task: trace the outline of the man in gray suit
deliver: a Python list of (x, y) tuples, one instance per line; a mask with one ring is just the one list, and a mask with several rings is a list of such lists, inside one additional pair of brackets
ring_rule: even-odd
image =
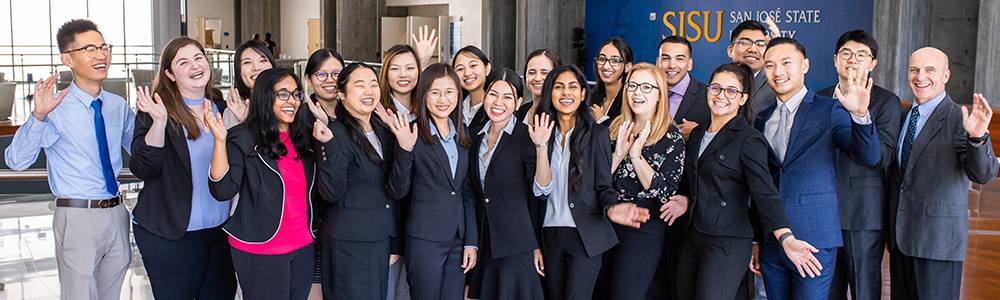
[(938, 49), (927, 47), (916, 51), (909, 57), (908, 82), (915, 98), (911, 109), (902, 118), (896, 158), (890, 168), (889, 245), (890, 251), (891, 293), (892, 299), (959, 299), (963, 264), (967, 245), (968, 223), (968, 194), (970, 180), (984, 185), (995, 177), (1000, 166), (994, 154), (987, 129), (992, 115), (988, 101), (980, 94), (974, 94), (972, 109), (955, 104), (944, 90), (950, 76), (949, 62), (946, 54)]
[(777, 96), (768, 84), (763, 72), (761, 72), (764, 64), (763, 59), (764, 50), (771, 39), (781, 35), (773, 20), (767, 18), (766, 24), (755, 20), (747, 20), (738, 24), (731, 33), (729, 46), (727, 48), (727, 54), (733, 63), (741, 63), (750, 67), (754, 73), (753, 83), (751, 87), (751, 93), (748, 106), (750, 113), (746, 116), (754, 116), (774, 103)]

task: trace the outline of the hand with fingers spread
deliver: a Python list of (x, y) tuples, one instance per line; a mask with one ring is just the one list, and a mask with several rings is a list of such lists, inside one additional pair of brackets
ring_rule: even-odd
[(418, 137), (416, 125), (409, 123), (405, 116), (394, 114), (396, 113), (388, 112), (387, 118), (389, 119), (388, 125), (390, 129), (396, 137), (399, 147), (408, 152), (412, 151)]
[(418, 28), (418, 33), (419, 35), (411, 33), (411, 40), (413, 43), (418, 58), (421, 63), (421, 66), (425, 67), (430, 64), (430, 60), (436, 52), (438, 46), (439, 40), (436, 29), (433, 29), (428, 33), (429, 26), (425, 25)]
[(58, 75), (52, 75), (44, 80), (38, 81), (36, 85), (34, 97), (34, 109), (31, 114), (39, 121), (46, 121), (47, 115), (59, 105), (68, 93), (68, 89), (64, 89), (57, 94), (59, 95), (53, 95), (54, 90), (55, 91)]
[(463, 251), (463, 258), (461, 267), (463, 268), (463, 273), (467, 273), (472, 270), (477, 263), (477, 250), (472, 247), (465, 247)]
[[(324, 124), (329, 124), (329, 117), (322, 107), (321, 107), (313, 101), (306, 99), (304, 102), (307, 104), (308, 108), (313, 115), (316, 119)], [(379, 106), (381, 105), (376, 105)]]
[(243, 122), (246, 118), (249, 111), (249, 107), (248, 100), (241, 98), (237, 89), (232, 87), (229, 92), (229, 96), (226, 100), (227, 106), (232, 112), (239, 122)]
[(607, 217), (613, 222), (625, 226), (636, 228), (638, 228), (649, 219), (650, 215), (648, 209), (640, 207), (633, 203), (621, 203), (611, 206), (607, 211)]
[(651, 126), (649, 121), (646, 121), (643, 128), (633, 142), (629, 150), (629, 154), (630, 158), (635, 159), (642, 159), (642, 150), (645, 146), (647, 140), (651, 130)]
[(214, 138), (216, 143), (226, 144), (227, 130), (223, 123), (221, 114), (214, 112), (210, 101), (205, 101), (203, 105), (203, 117), (205, 125), (208, 127)]
[(627, 156), (632, 146), (634, 139), (634, 134), (632, 134), (632, 130), (634, 123), (630, 121), (624, 121), (619, 127), (615, 144), (615, 148), (612, 155), (613, 161), (621, 161)]
[(555, 123), (546, 112), (541, 114), (534, 116), (534, 125), (528, 127), (530, 137), (533, 143), (537, 146), (547, 145), (550, 139)]
[(604, 116), (606, 116), (607, 111), (606, 113), (603, 108), (600, 104), (592, 104), (591, 109), (592, 113), (596, 122), (597, 121), (601, 120)]
[(816, 257), (813, 254), (820, 251), (807, 242), (800, 240), (798, 240), (794, 236), (787, 238), (781, 243), (787, 258), (791, 261), (798, 271), (801, 277), (804, 278), (807, 276), (814, 278), (821, 275), (823, 267)]
[(781, 36), (781, 33), (779, 28), (776, 24), (774, 19), (769, 15), (765, 20), (765, 25), (766, 25), (769, 32), (768, 38), (771, 39), (776, 38)]
[(847, 82), (840, 82), (835, 90), (835, 95), (846, 110), (856, 117), (863, 117), (868, 114), (868, 107), (870, 100), (870, 96), (873, 86), (873, 81), (869, 76), (869, 70), (858, 70), (852, 68), (848, 70)]
[(992, 117), (992, 110), (989, 103), (983, 95), (984, 94), (976, 93), (973, 96), (973, 102), (970, 110), (967, 106), (961, 106), (963, 125), (969, 136), (970, 137), (977, 138), (985, 136), (988, 131), (988, 127)]
[(674, 195), (669, 197), (668, 201), (662, 205), (661, 204), (660, 210), (661, 212), (660, 219), (664, 220), (668, 225), (672, 225), (677, 219), (685, 213), (688, 207), (688, 197), (681, 195)]
[(390, 111), (380, 104), (376, 104), (375, 106), (374, 113), (383, 123), (387, 124), (391, 123), (393, 118), (389, 115)]
[(137, 109), (142, 112), (148, 113), (155, 123), (166, 123), (168, 116), (167, 111), (160, 96), (156, 92), (151, 95), (148, 87), (137, 87)]
[(538, 274), (543, 277), (545, 276), (544, 269), (544, 260), (541, 252), (540, 249), (534, 249), (533, 252), (533, 259), (536, 272)]

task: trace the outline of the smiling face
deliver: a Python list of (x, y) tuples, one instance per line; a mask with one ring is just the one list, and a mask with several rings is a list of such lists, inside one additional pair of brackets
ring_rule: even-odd
[[(111, 60), (111, 52), (104, 52), (100, 50), (90, 52), (83, 50), (60, 54), (60, 57), (63, 64), (70, 67), (75, 78), (81, 79), (93, 82), (100, 82), (107, 78)], [(99, 47), (106, 44), (102, 35), (96, 31), (88, 31), (76, 34), (73, 42), (67, 45), (67, 50), (72, 50), (82, 48), (91, 45)]]
[(332, 57), (326, 59), (316, 71), (308, 76), (310, 85), (319, 99), (325, 101), (331, 101), (335, 100), (337, 92), (336, 82), (339, 74), (343, 68), (343, 65), (336, 59)]
[(630, 109), (635, 115), (645, 117), (641, 119), (649, 119), (656, 113), (657, 105), (660, 100), (660, 89), (665, 87), (659, 87), (653, 75), (647, 70), (638, 70), (633, 72), (626, 84), (626, 100)]
[(488, 116), (492, 123), (503, 124), (507, 123), (520, 104), (521, 99), (516, 96), (515, 90), (511, 84), (505, 81), (497, 81), (489, 89), (484, 100), (484, 107)]
[(667, 82), (671, 87), (676, 85), (693, 69), (693, 61), (690, 57), (690, 53), (686, 45), (677, 43), (664, 42), (660, 47), (657, 62), (657, 66), (666, 73)]
[[(729, 72), (720, 72), (714, 76), (709, 84), (710, 85), (707, 99), (710, 110), (713, 115), (721, 117), (728, 116), (734, 116), (739, 110), (740, 106), (745, 104), (749, 96), (744, 93), (739, 93), (734, 97), (730, 97), (733, 90), (742, 92), (743, 88), (737, 75)], [(719, 94), (714, 94), (712, 90), (719, 87)]]
[(239, 69), (240, 76), (245, 85), (252, 90), (255, 80), (260, 73), (273, 67), (269, 60), (252, 48), (248, 48), (243, 51), (240, 60), (240, 71)]
[[(600, 79), (605, 83), (609, 84), (619, 80), (624, 73), (627, 67), (621, 52), (612, 44), (609, 43), (602, 46), (595, 62)], [(600, 62), (606, 59), (606, 62), (602, 63)]]
[[(736, 62), (744, 64), (750, 67), (755, 72), (759, 71), (764, 64), (763, 57), (766, 47), (757, 46), (757, 42), (766, 41), (766, 37), (763, 31), (757, 30), (743, 30), (733, 41), (727, 48), (727, 53), (732, 62)], [(749, 44), (741, 43), (740, 40), (749, 41)]]
[(182, 91), (187, 91), (196, 93), (203, 92), (208, 84), (210, 79), (210, 66), (207, 58), (203, 52), (194, 44), (189, 44), (179, 49), (171, 62), (170, 69), (164, 72), (170, 80), (175, 81), (178, 87)]
[[(300, 93), (293, 77), (289, 76), (285, 76), (275, 84), (273, 90), (276, 95), (273, 105), (273, 111), (279, 124), (279, 128), (285, 128), (294, 121), (297, 112), (301, 103), (301, 99), (296, 99), (295, 93), (296, 94)], [(282, 100), (283, 96), (287, 99)]]
[(863, 44), (853, 41), (847, 41), (844, 45), (840, 47), (834, 55), (834, 64), (837, 72), (841, 80), (846, 80), (850, 70), (859, 71), (858, 75), (863, 71), (872, 71), (876, 66), (878, 61), (872, 57), (872, 53), (871, 48)]
[(554, 108), (558, 114), (563, 116), (574, 115), (580, 107), (585, 95), (584, 87), (577, 79), (574, 73), (568, 70), (557, 75), (554, 82), (551, 96)]
[(549, 73), (555, 67), (549, 59), (543, 55), (538, 55), (528, 60), (526, 65), (525, 80), (528, 90), (531, 94), (533, 99), (539, 99), (541, 96), (543, 84), (546, 77)]
[(455, 62), (453, 67), (458, 75), (461, 82), (462, 88), (468, 91), (473, 91), (482, 88), (487, 75), (490, 71), (491, 67), (471, 53), (466, 52), (462, 52), (455, 58)]
[(446, 120), (458, 105), (459, 92), (459, 88), (453, 80), (447, 76), (435, 79), (432, 83), (425, 96), (426, 102), (426, 107), (432, 118), (436, 120)]
[(372, 70), (365, 68), (358, 68), (349, 76), (345, 90), (339, 91), (341, 96), (344, 107), (355, 117), (368, 116), (374, 111), (376, 105), (381, 105), (378, 100), (380, 96), (380, 89), (376, 74)]
[(415, 87), (419, 72), (416, 59), (412, 52), (404, 52), (394, 56), (388, 67), (387, 77), (389, 82), (390, 88), (394, 91), (401, 94), (409, 94)]
[(768, 83), (780, 99), (786, 100), (799, 91), (804, 85), (804, 77), (809, 68), (809, 61), (791, 44), (780, 44), (773, 46), (767, 50), (765, 57), (764, 70)]
[(908, 83), (918, 104), (924, 103), (943, 93), (944, 93), (946, 84), (950, 78), (949, 60), (946, 54), (939, 50), (934, 48), (922, 48), (913, 53), (909, 58), (908, 75)]

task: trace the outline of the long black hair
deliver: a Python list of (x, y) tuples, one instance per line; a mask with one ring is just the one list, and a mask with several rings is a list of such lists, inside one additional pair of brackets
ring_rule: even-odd
[[(445, 78), (454, 83), (457, 95), (461, 88), (458, 76), (452, 67), (443, 63), (435, 63), (430, 65), (420, 73), (418, 82), (414, 89), (413, 102), (416, 112), (416, 119), (418, 134), (421, 139), (426, 143), (432, 145), (437, 144), (437, 139), (432, 137), (430, 131), (430, 126), (435, 126), (431, 122), (432, 117), (427, 107), (428, 98), (427, 94), (430, 90), (434, 81), (441, 78)], [(462, 110), (460, 102), (458, 102), (448, 117), (455, 126), (456, 134), (456, 141), (464, 148), (468, 148), (470, 144), (470, 139), (466, 130), (466, 127), (462, 121)]]
[(624, 69), (627, 64), (633, 63), (633, 53), (631, 48), (625, 40), (619, 37), (612, 37), (602, 43), (598, 50), (598, 56), (601, 48), (610, 44), (619, 51), (623, 59), (622, 65), (618, 66), (622, 68), (622, 74), (619, 80), (623, 85), (615, 99), (605, 99), (606, 87), (604, 82), (599, 77), (600, 69), (595, 59), (594, 67), (594, 74), (596, 78), (596, 86), (593, 92), (596, 97), (595, 104), (603, 105), (605, 101), (613, 101), (621, 98), (624, 92), (624, 84), (628, 73)]
[[(708, 84), (710, 85), (715, 76), (721, 73), (730, 73), (736, 76), (741, 85), (741, 91), (746, 95), (750, 95), (753, 78), (753, 73), (750, 67), (741, 63), (727, 63), (719, 66), (713, 70), (709, 78)], [(753, 112), (748, 102), (741, 106), (736, 114), (742, 116), (749, 122), (751, 115)]]
[(264, 43), (254, 39), (255, 40), (250, 40), (238, 46), (235, 52), (234, 63), (234, 70), (237, 74), (234, 77), (235, 84), (240, 97), (246, 99), (251, 97), (251, 90), (247, 84), (243, 81), (242, 76), (239, 76), (241, 68), (242, 55), (246, 49), (251, 49), (267, 59), (274, 69), (277, 65), (273, 55)]
[[(258, 147), (258, 151), (272, 159), (276, 159), (287, 154), (288, 151), (279, 137), (278, 121), (273, 108), (278, 93), (273, 89), (277, 83), (286, 78), (294, 79), (298, 91), (303, 90), (299, 79), (292, 70), (275, 68), (261, 72), (257, 78), (249, 105), (249, 111), (247, 119), (244, 123), (253, 135), (255, 143)], [(314, 118), (304, 105), (300, 105), (296, 112), (293, 122), (289, 125), (288, 133), (297, 154), (296, 159), (299, 159), (311, 152), (313, 142), (311, 134)]]
[(312, 53), (308, 59), (304, 71), (307, 76), (311, 77), (322, 65), (326, 60), (332, 58), (344, 65), (344, 60), (342, 56), (335, 49), (331, 48), (320, 48)]
[[(584, 73), (574, 65), (560, 65), (551, 71), (544, 82), (540, 99), (537, 105), (536, 114), (547, 113), (552, 119), (557, 121), (557, 112), (553, 104), (553, 90), (556, 79), (559, 75), (569, 72), (574, 75), (584, 93), (580, 105), (575, 113), (574, 129), (570, 141), (570, 153), (571, 159), (569, 169), (569, 182), (572, 190), (577, 190), (582, 180), (582, 148), (589, 146), (592, 132), (596, 121), (591, 113), (590, 92)], [(554, 130), (560, 130), (560, 123), (556, 121)], [(550, 146), (555, 140), (554, 133), (549, 142)], [(549, 147), (551, 152), (553, 147)]]
[[(338, 120), (344, 124), (352, 141), (357, 144), (363, 149), (367, 156), (378, 164), (380, 164), (384, 161), (367, 138), (363, 126), (358, 119), (351, 115), (347, 110), (345, 104), (341, 103), (335, 110), (335, 114)], [(337, 84), (338, 91), (346, 95), (349, 87), (349, 80), (352, 74), (356, 72), (370, 71), (377, 77), (377, 73), (374, 68), (363, 62), (355, 62), (348, 65), (343, 69), (338, 77)], [(387, 127), (376, 117), (374, 116), (369, 119), (370, 124), (378, 136), (386, 136)], [(387, 153), (392, 149), (383, 149), (383, 153)], [(381, 105), (377, 102), (376, 105)]]

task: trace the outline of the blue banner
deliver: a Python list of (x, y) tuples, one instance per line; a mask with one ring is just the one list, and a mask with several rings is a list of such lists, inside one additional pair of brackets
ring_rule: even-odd
[(712, 70), (720, 64), (731, 62), (725, 52), (730, 40), (730, 33), (737, 24), (748, 19), (763, 21), (769, 16), (773, 17), (783, 36), (794, 38), (805, 46), (810, 63), (810, 69), (806, 77), (806, 86), (815, 91), (837, 83), (837, 75), (833, 63), (836, 41), (842, 33), (855, 29), (863, 29), (871, 32), (873, 4), (871, 0), (806, 1), (798, 0), (586, 0), (585, 31), (585, 44), (587, 56), (586, 76), (593, 80), (593, 58), (597, 55), (601, 43), (610, 37), (617, 36), (624, 38), (633, 49), (635, 62), (646, 62), (655, 63), (660, 39), (667, 35), (678, 35), (686, 37), (693, 45), (692, 57), (694, 61), (693, 78), (704, 82)]

